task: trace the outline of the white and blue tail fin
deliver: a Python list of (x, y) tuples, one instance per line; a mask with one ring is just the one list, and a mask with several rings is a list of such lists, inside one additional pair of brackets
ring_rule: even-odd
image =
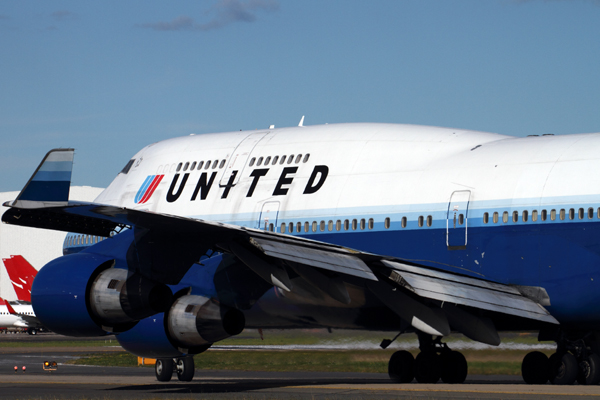
[(25, 208), (31, 208), (55, 206), (62, 206), (68, 204), (74, 153), (74, 149), (54, 149), (48, 152), (17, 198), (11, 205), (16, 207)]

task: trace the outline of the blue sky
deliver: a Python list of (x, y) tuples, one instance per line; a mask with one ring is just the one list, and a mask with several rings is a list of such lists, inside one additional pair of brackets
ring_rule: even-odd
[(150, 142), (189, 134), (297, 125), (302, 115), (306, 115), (305, 125), (346, 122), (412, 123), (480, 130), (518, 136), (530, 134), (600, 132), (600, 0), (472, 0), (364, 1), (342, 0), (220, 0), (163, 2), (151, 1), (3, 1), (0, 9), (0, 191), (20, 190), (49, 148), (73, 146), (76, 150), (73, 184), (106, 187), (134, 153)]

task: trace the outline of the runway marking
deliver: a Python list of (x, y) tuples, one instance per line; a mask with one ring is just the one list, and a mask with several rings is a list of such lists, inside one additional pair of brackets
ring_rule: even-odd
[[(467, 393), (498, 394), (532, 395), (576, 396), (596, 396), (600, 395), (600, 391), (597, 387), (597, 393), (575, 393), (553, 392), (519, 391), (500, 391), (478, 390), (445, 389), (394, 388), (392, 387), (385, 388), (367, 387), (338, 386), (334, 385), (323, 386), (319, 385), (315, 386), (311, 385), (306, 386), (287, 386), (287, 388), (302, 389), (306, 388), (323, 389), (352, 390), (391, 391), (414, 392), (436, 392)], [(585, 388), (582, 386), (574, 386), (580, 388)], [(588, 390), (592, 390), (591, 386)]]

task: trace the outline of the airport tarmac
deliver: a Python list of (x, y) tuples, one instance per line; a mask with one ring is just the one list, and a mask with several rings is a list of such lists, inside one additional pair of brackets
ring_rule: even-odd
[[(470, 376), (465, 384), (457, 385), (440, 384), (430, 385), (413, 383), (409, 384), (391, 384), (386, 374), (344, 373), (214, 371), (197, 370), (193, 382), (179, 382), (176, 377), (169, 383), (156, 382), (152, 368), (103, 367), (64, 365), (66, 361), (97, 351), (121, 351), (120, 347), (84, 348), (42, 348), (21, 347), (17, 348), (0, 348), (0, 398), (5, 399), (154, 399), (159, 398), (188, 399), (276, 399), (280, 398), (301, 399), (342, 399), (449, 399), (466, 398), (489, 399), (558, 399), (600, 396), (600, 386), (581, 386), (525, 385), (519, 376)], [(42, 364), (46, 359), (59, 362), (58, 370), (54, 372), (43, 371)], [(14, 373), (14, 366), (18, 366), (18, 372)], [(24, 365), (27, 371), (22, 371)]]

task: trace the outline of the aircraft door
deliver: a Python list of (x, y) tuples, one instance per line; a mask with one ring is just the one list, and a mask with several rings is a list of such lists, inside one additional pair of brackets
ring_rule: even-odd
[(471, 191), (467, 190), (453, 192), (449, 203), (447, 215), (447, 226), (446, 243), (449, 250), (459, 250), (466, 249), (467, 242), (468, 210)]
[(277, 221), (280, 203), (276, 201), (271, 201), (269, 202), (265, 202), (262, 207), (258, 222), (258, 229), (259, 229), (277, 232)]
[[(220, 180), (219, 185), (220, 187), (224, 187), (228, 185), (232, 186), (238, 183), (242, 174), (244, 167), (247, 165), (249, 156), (254, 148), (262, 138), (268, 134), (268, 132), (256, 132), (248, 135), (239, 143), (232, 154)], [(234, 174), (235, 172), (235, 176), (231, 176)]]

